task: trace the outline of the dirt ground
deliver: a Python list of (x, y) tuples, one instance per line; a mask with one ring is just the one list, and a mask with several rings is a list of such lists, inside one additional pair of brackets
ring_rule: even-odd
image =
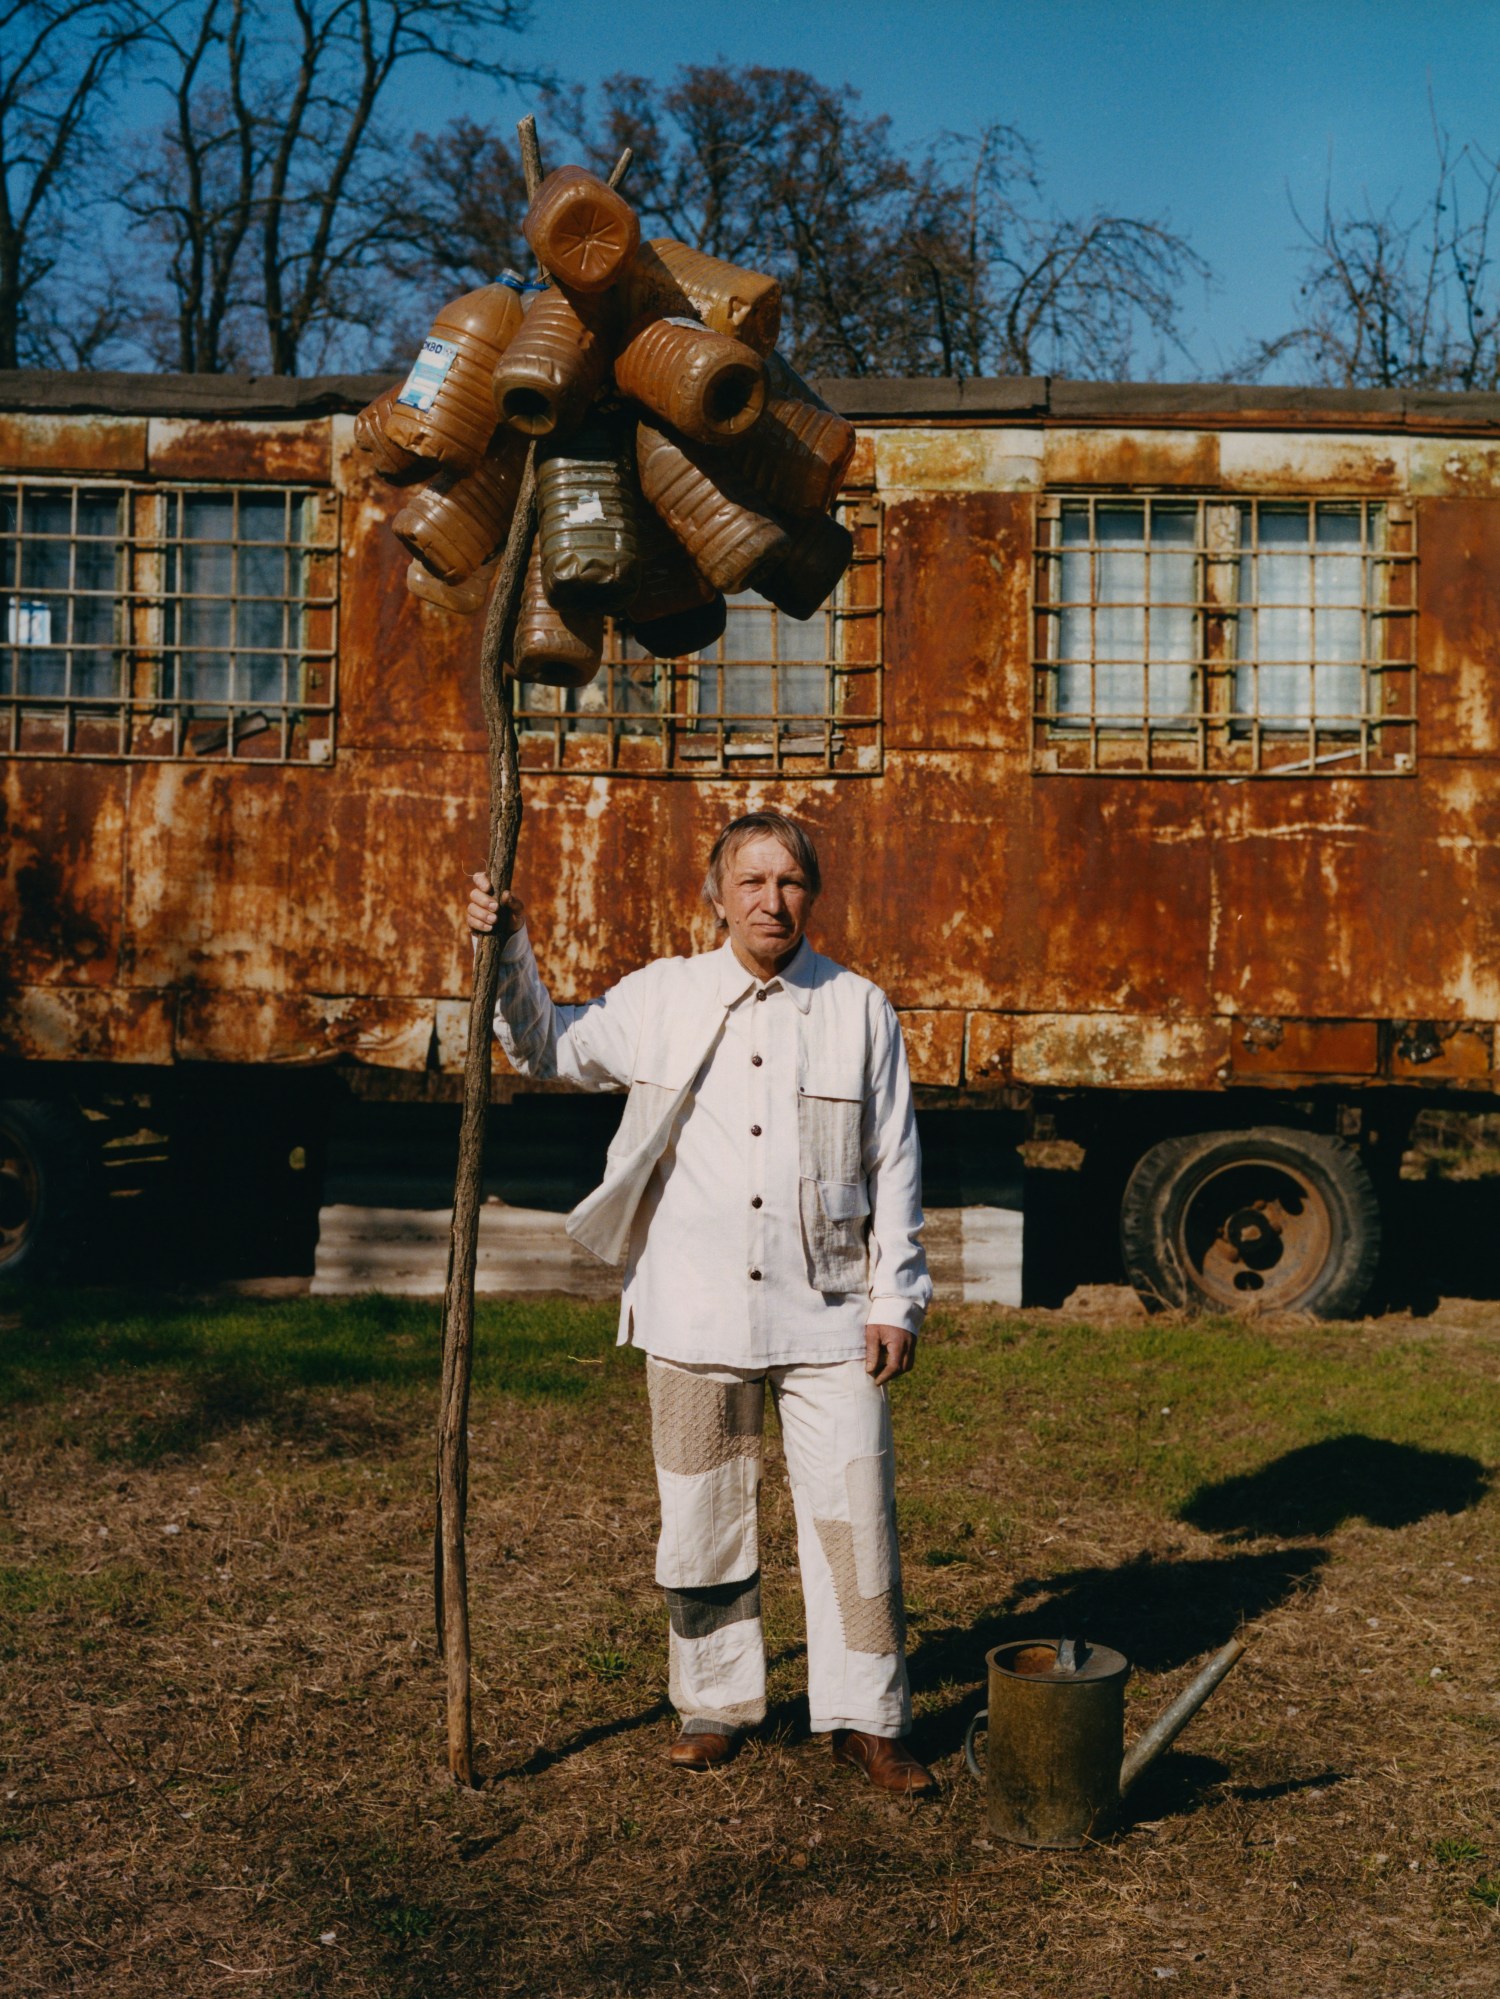
[[(611, 1350), (609, 1310), (554, 1300), (483, 1307), (473, 1424), (470, 1537), (483, 1789), (459, 1792), (446, 1780), (430, 1571), (434, 1310), (386, 1301), (199, 1302), (74, 1294), (0, 1315), (0, 1948), (6, 1993), (426, 1999), (426, 1995), (1007, 1995), (1439, 1995), (1500, 1993), (1500, 1714), (1495, 1582), (1500, 1560), (1500, 1306), (1343, 1327), (1185, 1322), (970, 1309), (940, 1314), (895, 1405), (917, 1743), (946, 1786), (925, 1808), (875, 1797), (807, 1735), (790, 1507), (770, 1437), (762, 1539), (774, 1708), (767, 1730), (724, 1772), (694, 1779), (668, 1770), (664, 1622), (650, 1579), (655, 1507), (638, 1360)], [(958, 1750), (992, 1644), (1065, 1626), (1131, 1655), (1130, 1734), (1236, 1629), (1252, 1651), (1136, 1794), (1116, 1836), (1076, 1852), (1042, 1853), (997, 1843)]]

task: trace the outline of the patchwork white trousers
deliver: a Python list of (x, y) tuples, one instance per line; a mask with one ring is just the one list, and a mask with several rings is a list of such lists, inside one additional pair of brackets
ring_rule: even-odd
[(894, 1465), (887, 1390), (874, 1385), (861, 1360), (746, 1370), (649, 1360), (647, 1370), (662, 1521), (655, 1576), (666, 1592), (670, 1623), (670, 1696), (688, 1732), (730, 1732), (760, 1723), (766, 1712), (766, 1666), (761, 1612), (757, 1521), (765, 1390), (769, 1384), (779, 1418), (794, 1508), (806, 1619), (810, 1715), (814, 1732), (848, 1727), (891, 1738), (911, 1725), (894, 1501)]

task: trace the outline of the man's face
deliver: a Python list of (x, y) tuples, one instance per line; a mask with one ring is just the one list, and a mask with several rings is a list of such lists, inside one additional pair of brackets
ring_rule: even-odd
[(739, 846), (721, 872), (722, 901), (713, 903), (717, 914), (726, 924), (739, 962), (766, 978), (793, 954), (801, 940), (815, 900), (804, 873), (787, 848), (773, 835), (761, 833)]

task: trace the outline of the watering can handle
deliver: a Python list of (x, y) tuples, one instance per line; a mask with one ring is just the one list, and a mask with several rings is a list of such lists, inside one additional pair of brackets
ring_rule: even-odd
[(988, 1709), (980, 1709), (971, 1720), (966, 1730), (963, 1742), (963, 1749), (966, 1762), (971, 1774), (979, 1781), (984, 1782), (985, 1773), (981, 1768), (975, 1755), (973, 1745), (976, 1732), (982, 1726), (987, 1726)]

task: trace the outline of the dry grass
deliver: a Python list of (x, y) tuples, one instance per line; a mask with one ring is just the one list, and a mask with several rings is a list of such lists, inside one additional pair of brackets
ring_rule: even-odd
[[(0, 1650), (5, 1676), (0, 1852), (7, 1993), (341, 1995), (403, 1999), (452, 1994), (1016, 1995), (1493, 1993), (1499, 1984), (1495, 1604), (1500, 1308), (1354, 1328), (1086, 1322), (968, 1310), (943, 1316), (897, 1406), (918, 1741), (948, 1782), (941, 1804), (921, 1810), (873, 1797), (806, 1737), (790, 1513), (773, 1452), (763, 1533), (775, 1710), (769, 1731), (725, 1773), (692, 1780), (667, 1771), (663, 1624), (649, 1579), (654, 1507), (637, 1363), (608, 1351), (608, 1311), (561, 1304), (487, 1307), (474, 1415), (471, 1537), (484, 1790), (460, 1794), (441, 1776), (441, 1695), (429, 1615), (431, 1311), (376, 1303), (196, 1307), (78, 1299), (33, 1308), (0, 1332)], [(1255, 1649), (1143, 1787), (1118, 1839), (1071, 1855), (996, 1846), (956, 1752), (991, 1643), (1066, 1621), (1133, 1654), (1132, 1727), (1243, 1620)]]

